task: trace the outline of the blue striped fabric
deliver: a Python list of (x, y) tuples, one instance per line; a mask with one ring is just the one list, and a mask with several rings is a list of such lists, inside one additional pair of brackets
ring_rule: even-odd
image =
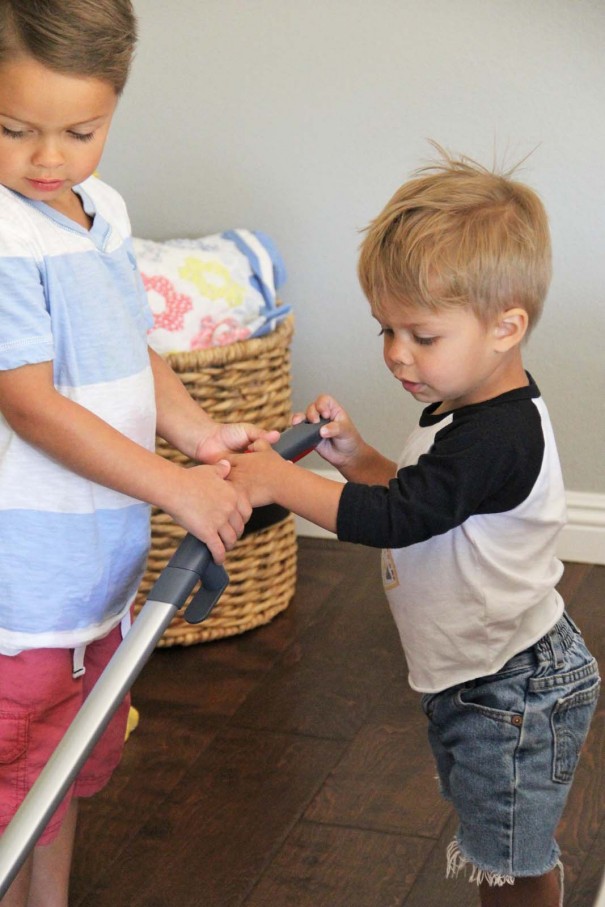
[[(95, 219), (89, 232), (46, 205), (0, 187), (0, 370), (52, 360), (56, 388), (149, 450), (155, 447), (155, 399), (146, 335), (153, 322), (131, 245), (129, 220), (121, 196), (94, 177), (78, 188), (87, 212)], [(18, 437), (0, 415), (0, 653), (13, 654), (25, 648), (80, 645), (105, 634), (127, 611), (142, 575), (149, 542), (149, 506), (75, 475)]]
[(268, 235), (260, 231), (250, 231), (242, 229), (225, 231), (221, 236), (233, 242), (240, 252), (246, 256), (250, 263), (252, 274), (250, 282), (261, 294), (264, 300), (264, 309), (258, 313), (263, 319), (261, 326), (254, 331), (252, 337), (260, 337), (275, 329), (277, 323), (283, 319), (291, 310), (291, 306), (282, 304), (278, 306), (277, 290), (282, 286), (286, 279), (286, 272), (283, 260), (276, 246)]

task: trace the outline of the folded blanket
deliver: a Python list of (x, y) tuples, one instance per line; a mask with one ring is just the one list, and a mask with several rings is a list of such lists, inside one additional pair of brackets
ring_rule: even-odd
[(149, 333), (149, 344), (160, 354), (219, 346), (268, 333), (290, 310), (290, 306), (278, 305), (277, 291), (284, 284), (286, 276), (283, 261), (271, 239), (262, 232), (238, 229), (196, 239), (173, 239), (162, 243), (133, 237), (134, 249), (154, 317), (154, 326)]

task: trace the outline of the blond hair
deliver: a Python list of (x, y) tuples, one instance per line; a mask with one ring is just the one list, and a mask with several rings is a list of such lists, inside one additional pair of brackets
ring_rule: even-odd
[(382, 301), (391, 300), (435, 310), (458, 305), (467, 305), (483, 323), (488, 323), (510, 307), (521, 307), (528, 313), (530, 329), (539, 319), (551, 277), (551, 249), (547, 217), (543, 204), (533, 190), (511, 178), (513, 169), (499, 175), (464, 156), (454, 157), (433, 142), (442, 159), (416, 171), (413, 178), (400, 187), (376, 219), (370, 223), (360, 249), (358, 273), (362, 288), (375, 312), (379, 314)]
[(0, 64), (19, 56), (28, 55), (54, 71), (77, 76), (97, 78), (109, 83), (118, 95), (122, 92), (127, 79), (137, 37), (136, 20), (131, 0), (0, 0)]

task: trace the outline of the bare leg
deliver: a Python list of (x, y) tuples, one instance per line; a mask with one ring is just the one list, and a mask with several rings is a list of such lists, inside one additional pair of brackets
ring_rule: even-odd
[(47, 845), (39, 845), (34, 849), (32, 873), (27, 907), (68, 907), (68, 892), (78, 810), (78, 800), (72, 800), (58, 835), (53, 842)]
[(491, 886), (484, 882), (480, 884), (481, 907), (560, 907), (560, 873), (557, 867), (547, 874), (539, 877), (525, 878), (517, 878), (513, 886), (508, 884), (501, 887)]
[(9, 889), (0, 902), (3, 907), (26, 907), (30, 883), (33, 861), (33, 856), (30, 855), (23, 864), (20, 870), (13, 881)]

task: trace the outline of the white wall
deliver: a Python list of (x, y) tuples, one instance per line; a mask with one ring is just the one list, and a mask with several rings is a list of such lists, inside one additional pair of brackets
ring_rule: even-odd
[(290, 273), (283, 295), (295, 308), (294, 399), (299, 408), (323, 389), (333, 391), (354, 414), (363, 433), (394, 457), (418, 412), (418, 405), (403, 395), (382, 364), (380, 343), (354, 276), (359, 231), (380, 210), (397, 186), (431, 155), (427, 137), (491, 164), (493, 158), (514, 162), (535, 148), (521, 175), (541, 193), (551, 216), (556, 271), (545, 314), (527, 350), (527, 362), (547, 399), (556, 428), (568, 488), (578, 492), (605, 494), (605, 423), (603, 397), (605, 386), (605, 5), (602, 0), (224, 0), (135, 0), (141, 27), (141, 41), (132, 77), (122, 98), (101, 173), (127, 196), (135, 233), (152, 238), (199, 235), (237, 226), (266, 230), (279, 245)]

